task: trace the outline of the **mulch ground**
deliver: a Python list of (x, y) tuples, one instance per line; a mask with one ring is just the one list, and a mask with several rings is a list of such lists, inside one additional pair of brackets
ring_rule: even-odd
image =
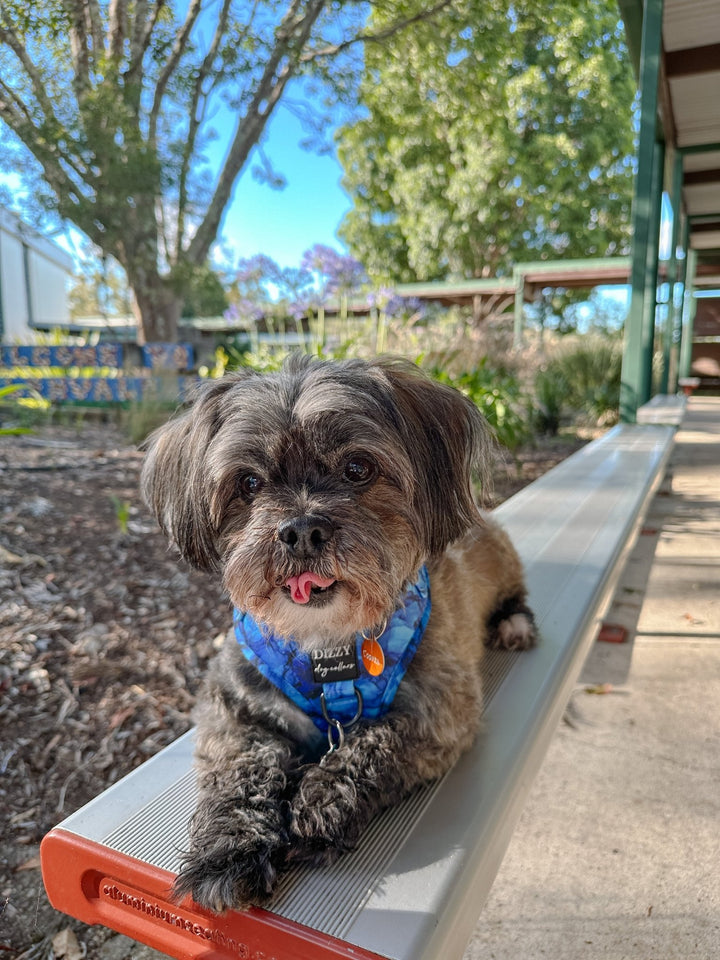
[[(139, 497), (138, 478), (142, 456), (113, 424), (87, 423), (80, 428), (46, 427), (24, 437), (0, 436), (0, 960), (26, 960), (140, 957), (125, 938), (118, 938), (103, 928), (89, 928), (54, 911), (44, 894), (39, 867), (39, 842), (50, 828), (189, 728), (191, 711), (205, 667), (231, 622), (230, 609), (218, 583), (182, 563), (171, 551)], [(503, 500), (571, 453), (582, 442), (550, 441), (518, 451), (515, 461), (497, 466), (496, 497)]]

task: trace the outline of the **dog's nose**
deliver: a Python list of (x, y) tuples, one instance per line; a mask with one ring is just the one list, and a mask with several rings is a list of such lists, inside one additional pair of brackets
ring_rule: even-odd
[(296, 557), (308, 557), (317, 556), (334, 534), (334, 526), (329, 520), (321, 516), (309, 514), (300, 516), (281, 522), (277, 529), (278, 539), (286, 545)]

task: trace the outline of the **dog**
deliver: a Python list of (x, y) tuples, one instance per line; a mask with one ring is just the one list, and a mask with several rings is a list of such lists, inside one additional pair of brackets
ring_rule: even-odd
[(494, 448), (492, 432), (474, 404), (454, 388), (432, 381), (408, 361), (393, 359), (326, 361), (294, 355), (278, 373), (239, 372), (202, 385), (186, 408), (148, 438), (141, 479), (143, 495), (164, 531), (191, 565), (220, 575), (234, 608), (234, 626), (209, 670), (196, 712), (199, 801), (190, 826), (190, 843), (172, 892), (217, 912), (266, 902), (282, 869), (297, 862), (323, 863), (353, 848), (372, 817), (420, 785), (443, 776), (475, 739), (481, 720), (480, 663), (485, 645), (526, 650), (537, 640), (519, 558), (505, 533), (478, 509), (473, 492), (473, 473), (487, 479)]

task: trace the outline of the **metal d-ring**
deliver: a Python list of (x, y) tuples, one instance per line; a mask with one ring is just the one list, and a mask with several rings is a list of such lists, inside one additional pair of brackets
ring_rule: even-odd
[[(327, 735), (329, 747), (327, 753), (329, 754), (343, 747), (345, 740), (345, 735), (343, 725), (337, 719), (329, 719)], [(335, 738), (336, 734), (337, 740)]]
[(351, 720), (345, 725), (335, 718), (329, 716), (324, 690), (320, 696), (320, 701), (322, 713), (324, 718), (328, 724), (328, 730), (327, 732), (329, 747), (328, 753), (331, 753), (343, 746), (345, 741), (345, 729), (350, 727), (356, 723), (361, 717), (363, 710), (363, 700), (361, 692), (354, 686), (352, 686), (357, 700), (357, 709), (355, 714)]
[(377, 641), (384, 633), (387, 626), (387, 617), (382, 622), (379, 631), (371, 631), (369, 635), (364, 631), (361, 631), (361, 638), (364, 640), (373, 640)]

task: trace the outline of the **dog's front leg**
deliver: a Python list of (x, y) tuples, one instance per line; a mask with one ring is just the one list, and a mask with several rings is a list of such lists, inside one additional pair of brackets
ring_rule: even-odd
[(285, 860), (287, 844), (287, 827), (282, 813), (288, 775), (296, 763), (287, 741), (256, 726), (235, 724), (232, 729), (212, 726), (204, 730), (202, 722), (199, 728), (196, 761), (199, 771), (200, 798), (190, 826), (191, 845), (174, 886), (174, 893), (178, 898), (190, 893), (196, 902), (218, 912), (231, 908), (240, 909), (265, 900), (272, 890), (278, 867)]
[(469, 727), (453, 738), (429, 734), (413, 715), (394, 713), (384, 720), (360, 727), (349, 734), (343, 746), (325, 756), (320, 763), (309, 766), (304, 773), (292, 803), (290, 828), (292, 836), (291, 858), (319, 863), (331, 860), (337, 855), (353, 849), (372, 817), (382, 809), (399, 801), (419, 784), (428, 782), (444, 774), (470, 744), (475, 732)]

